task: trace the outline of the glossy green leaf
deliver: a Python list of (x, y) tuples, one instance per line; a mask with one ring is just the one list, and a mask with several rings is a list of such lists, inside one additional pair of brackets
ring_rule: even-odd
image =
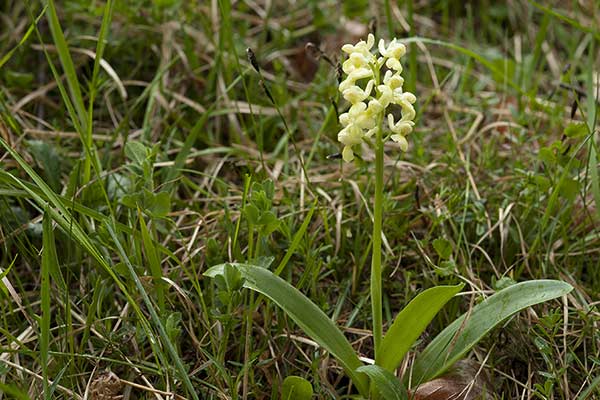
[[(451, 324), (438, 335), (415, 360), (412, 373), (412, 382), (413, 386), (426, 382), (440, 375), (468, 352), (477, 342), (497, 325), (512, 315), (530, 306), (544, 302), (564, 295), (571, 291), (572, 287), (564, 282), (552, 280), (536, 280), (516, 284), (496, 293), (474, 307), (470, 313), (465, 313)], [(464, 320), (468, 315), (468, 321)]]
[(438, 312), (450, 299), (464, 287), (464, 284), (453, 286), (440, 286), (431, 288), (421, 293), (417, 296), (399, 313), (382, 341), (381, 348), (379, 352), (380, 356), (376, 363), (380, 366), (389, 371), (393, 371), (399, 366), (406, 353)]
[(363, 366), (357, 369), (357, 371), (366, 374), (370, 379), (372, 384), (383, 398), (385, 400), (403, 400), (408, 399), (408, 394), (405, 388), (399, 379), (391, 372), (377, 365), (366, 365), (368, 366)]
[(282, 400), (311, 400), (313, 395), (313, 389), (311, 383), (305, 379), (301, 377), (297, 376), (287, 376), (282, 385)]
[[(309, 299), (294, 287), (268, 270), (257, 266), (247, 264), (231, 263), (241, 272), (244, 279), (244, 286), (263, 294), (274, 302), (286, 312), (304, 331), (311, 338), (337, 358), (361, 393), (365, 396), (368, 392), (368, 385), (366, 376), (356, 373), (356, 369), (362, 365), (351, 345), (333, 321)], [(223, 274), (225, 263), (213, 267), (204, 273), (205, 276), (213, 277), (219, 274)]]

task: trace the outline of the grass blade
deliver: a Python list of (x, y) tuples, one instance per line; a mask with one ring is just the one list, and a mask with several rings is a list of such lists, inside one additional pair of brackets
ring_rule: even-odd
[[(294, 287), (268, 270), (254, 265), (234, 263), (232, 265), (240, 271), (245, 280), (244, 286), (263, 294), (274, 302), (286, 312), (304, 331), (311, 338), (337, 358), (361, 393), (365, 396), (368, 392), (368, 384), (365, 376), (355, 372), (362, 364), (352, 347), (333, 321), (309, 299)], [(223, 273), (225, 264), (221, 264), (211, 268), (203, 274), (212, 277)]]
[[(125, 263), (136, 286), (141, 296), (155, 326), (158, 330), (163, 344), (166, 348), (173, 362), (181, 380), (194, 400), (200, 400), (191, 381), (187, 371), (174, 345), (171, 341), (163, 324), (137, 274), (118, 238), (114, 228), (109, 224), (106, 229), (114, 242), (121, 260)], [(156, 355), (161, 356), (160, 352)]]
[(0, 59), (0, 70), (4, 64), (9, 61), (12, 56), (17, 49), (24, 44), (35, 30), (35, 27), (39, 21), (43, 16), (46, 12), (47, 6), (45, 6), (42, 11), (28, 29), (16, 46), (14, 47), (6, 54)]
[[(126, 298), (128, 302), (133, 309), (150, 341), (154, 353), (160, 358), (162, 354), (147, 319), (138, 305), (112, 267), (82, 228), (69, 212), (61, 200), (35, 171), (25, 162), (21, 156), (0, 137), (0, 145), (4, 147), (11, 156), (25, 171), (38, 187), (46, 198), (42, 198), (35, 190), (11, 174), (6, 174), (15, 185), (26, 191), (37, 204), (47, 212), (63, 231), (67, 233), (74, 240), (92, 257), (111, 278)], [(108, 224), (108, 217), (103, 220), (107, 224), (109, 232), (116, 238), (112, 225)], [(189, 378), (185, 374), (184, 379), (188, 388), (192, 388)], [(122, 250), (121, 244), (117, 241), (116, 246)], [(129, 262), (128, 267), (132, 265)]]
[(16, 400), (31, 400), (31, 399), (27, 394), (26, 392), (20, 389), (19, 389), (12, 385), (6, 384), (0, 382), (0, 392), (9, 395), (13, 397), (10, 397)]
[(591, 396), (594, 392), (594, 391), (599, 394), (600, 394), (600, 390), (598, 389), (600, 386), (600, 376), (596, 376), (592, 381), (588, 387), (578, 396), (577, 400), (584, 400), (592, 398)]
[(157, 301), (161, 314), (165, 309), (164, 283), (162, 280), (162, 270), (156, 248), (149, 232), (143, 216), (140, 210), (138, 208), (138, 217), (140, 221), (140, 228), (144, 251), (153, 280), (153, 283), (156, 290)]
[(279, 264), (275, 271), (275, 275), (280, 275), (286, 265), (300, 243), (304, 234), (306, 231), (314, 213), (317, 203), (316, 199), (312, 205), (310, 209), (299, 230), (295, 234), (291, 244), (288, 248), (284, 257)]
[(397, 316), (384, 338), (381, 345), (380, 358), (376, 360), (376, 364), (389, 371), (395, 370), (401, 362), (406, 353), (438, 312), (450, 299), (464, 287), (464, 283), (454, 286), (440, 286), (431, 288), (421, 293), (410, 302)]
[[(535, 280), (516, 284), (498, 292), (477, 305), (468, 313), (462, 315), (439, 334), (436, 337), (416, 359), (413, 367), (412, 378), (413, 386), (426, 382), (438, 376), (444, 372), (469, 351), (477, 342), (497, 325), (512, 315), (530, 306), (563, 296), (572, 290), (572, 286), (564, 282), (553, 280)], [(465, 321), (468, 314), (469, 318)]]
[(596, 40), (600, 40), (600, 32), (596, 29), (584, 26), (576, 20), (568, 16), (564, 15), (553, 9), (537, 2), (532, 0), (528, 0), (529, 3), (541, 11), (545, 14), (550, 15), (555, 18), (568, 24), (584, 32), (592, 34)]
[(58, 52), (60, 61), (66, 76), (67, 83), (73, 104), (79, 118), (79, 122), (84, 129), (82, 131), (87, 131), (86, 127), (87, 123), (86, 112), (84, 104), (80, 85), (64, 34), (60, 25), (55, 5), (54, 0), (49, 0), (47, 14), (48, 25), (52, 34), (53, 40)]
[(498, 76), (502, 77), (503, 81), (508, 85), (519, 93), (526, 95), (525, 90), (515, 82), (511, 77), (507, 76), (506, 72), (500, 68), (483, 56), (470, 49), (461, 46), (450, 42), (422, 37), (415, 36), (409, 38), (403, 39), (402, 42), (408, 44), (419, 42), (447, 47), (475, 60), (492, 72)]
[(44, 399), (49, 400), (51, 397), (48, 384), (50, 379), (48, 373), (50, 333), (50, 321), (51, 317), (50, 304), (50, 297), (51, 293), (50, 282), (50, 271), (59, 269), (56, 248), (52, 226), (52, 219), (46, 211), (43, 218), (43, 243), (41, 273), (41, 305), (42, 313), (40, 321), (40, 354), (42, 370)]
[(595, 85), (593, 76), (594, 72), (594, 64), (595, 60), (594, 56), (596, 53), (594, 50), (595, 44), (592, 40), (590, 45), (586, 78), (587, 96), (587, 121), (588, 133), (590, 138), (589, 143), (589, 157), (587, 165), (591, 182), (591, 191), (594, 199), (597, 217), (600, 219), (600, 182), (598, 170), (598, 164), (595, 126), (598, 118), (598, 113), (596, 105), (596, 101), (600, 101), (600, 86)]

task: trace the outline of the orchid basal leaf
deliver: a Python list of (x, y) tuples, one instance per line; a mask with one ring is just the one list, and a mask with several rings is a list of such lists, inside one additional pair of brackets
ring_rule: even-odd
[(465, 286), (462, 284), (452, 286), (439, 286), (428, 289), (416, 296), (398, 315), (383, 339), (380, 350), (380, 356), (376, 363), (388, 371), (393, 371), (398, 367), (407, 352), (434, 317), (447, 302)]
[[(440, 375), (468, 352), (477, 342), (497, 325), (512, 315), (530, 306), (560, 297), (572, 291), (572, 286), (564, 282), (553, 280), (535, 280), (515, 284), (491, 296), (473, 308), (470, 313), (465, 313), (451, 324), (439, 334), (435, 338), (416, 359), (413, 365), (412, 378), (412, 387), (428, 381)], [(468, 314), (468, 321), (464, 321)]]

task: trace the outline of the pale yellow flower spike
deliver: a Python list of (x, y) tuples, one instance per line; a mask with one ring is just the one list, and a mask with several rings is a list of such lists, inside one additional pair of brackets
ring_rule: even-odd
[(342, 47), (342, 51), (348, 54), (348, 58), (342, 65), (342, 69), (347, 78), (339, 84), (339, 90), (344, 98), (352, 105), (348, 111), (340, 115), (339, 119), (343, 128), (338, 134), (338, 141), (344, 145), (342, 156), (345, 162), (351, 162), (354, 158), (353, 146), (360, 146), (364, 140), (372, 136), (377, 130), (378, 122), (383, 116), (390, 105), (400, 105), (402, 116), (399, 121), (395, 123), (393, 114), (387, 113), (388, 122), (387, 126), (392, 133), (390, 138), (397, 143), (402, 151), (408, 151), (408, 142), (406, 137), (412, 130), (414, 125), (415, 111), (413, 104), (417, 101), (413, 93), (403, 92), (404, 80), (401, 75), (402, 69), (400, 59), (406, 52), (406, 47), (394, 38), (386, 47), (385, 41), (381, 38), (375, 51), (379, 53), (379, 57), (371, 51), (375, 43), (375, 37), (369, 33), (366, 43), (363, 39), (354, 45), (348, 43)]

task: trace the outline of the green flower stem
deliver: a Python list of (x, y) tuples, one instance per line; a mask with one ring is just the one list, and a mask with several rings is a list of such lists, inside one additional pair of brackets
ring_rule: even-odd
[(370, 283), (372, 310), (373, 326), (373, 333), (375, 352), (375, 359), (379, 359), (379, 349), (382, 338), (382, 269), (381, 265), (382, 253), (382, 225), (383, 203), (383, 158), (384, 154), (383, 141), (382, 117), (379, 117), (375, 150), (376, 158), (375, 165), (376, 169), (375, 174), (376, 181), (375, 186), (374, 215), (372, 246), (371, 282)]

